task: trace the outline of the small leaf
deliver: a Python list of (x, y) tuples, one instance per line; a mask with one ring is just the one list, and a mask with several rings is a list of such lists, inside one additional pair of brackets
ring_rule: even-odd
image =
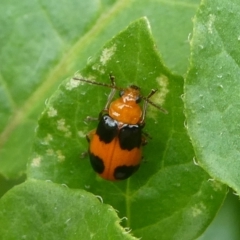
[(89, 60), (87, 66), (76, 75), (82, 78), (91, 79), (104, 83), (109, 83), (109, 73), (113, 73), (116, 78), (117, 86), (124, 87), (133, 84), (141, 87), (143, 95), (147, 95), (152, 88), (159, 89), (158, 93), (154, 95), (152, 100), (167, 109), (170, 114), (163, 114), (150, 105), (147, 114), (145, 131), (153, 138), (144, 149), (144, 160), (139, 171), (128, 180), (119, 182), (110, 182), (99, 178), (91, 168), (88, 158), (80, 159), (81, 154), (87, 150), (87, 142), (84, 135), (95, 127), (97, 123), (87, 123), (83, 120), (89, 115), (96, 118), (105, 105), (110, 90), (104, 87), (92, 85), (75, 80), (71, 78), (63, 82), (59, 88), (48, 101), (47, 106), (40, 119), (32, 158), (29, 164), (28, 177), (37, 179), (50, 180), (54, 182), (67, 184), (70, 188), (84, 188), (101, 197), (119, 211), (120, 217), (127, 217), (126, 225), (132, 228), (134, 234), (138, 237), (144, 237), (148, 239), (159, 239), (159, 235), (164, 239), (178, 238), (191, 239), (199, 235), (206, 227), (215, 215), (225, 196), (226, 188), (219, 183), (208, 181), (209, 176), (193, 163), (194, 154), (184, 127), (183, 104), (181, 98), (183, 86), (183, 79), (170, 73), (162, 63), (160, 59), (150, 31), (150, 25), (146, 18), (141, 18), (133, 23), (107, 43), (97, 55)]
[(240, 194), (240, 177), (239, 173), (240, 169), (240, 144), (239, 140), (240, 128), (239, 122), (240, 118), (240, 108), (239, 104), (240, 96), (240, 84), (239, 80), (240, 70), (240, 53), (239, 49), (240, 43), (240, 33), (238, 30), (240, 3), (239, 1), (225, 1), (204, 1), (200, 8), (194, 21), (194, 32), (191, 44), (192, 48), (191, 67), (186, 80), (185, 97), (186, 111), (188, 130), (192, 140), (196, 154), (197, 159), (203, 167), (210, 173), (213, 178), (217, 179), (233, 188)]
[(0, 201), (0, 220), (1, 224), (0, 231), (0, 235), (2, 239), (64, 239), (117, 239), (135, 239), (125, 232), (125, 231), (119, 224), (119, 220), (115, 211), (111, 206), (103, 204), (93, 195), (83, 190), (77, 190), (69, 189), (65, 186), (61, 186), (49, 182), (37, 181), (27, 181), (8, 192)]

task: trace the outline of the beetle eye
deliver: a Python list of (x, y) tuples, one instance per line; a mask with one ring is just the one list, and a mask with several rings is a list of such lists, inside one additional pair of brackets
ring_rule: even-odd
[(140, 96), (137, 96), (136, 99), (136, 103), (140, 103), (142, 99)]
[(124, 91), (122, 89), (119, 93), (119, 95), (121, 98), (124, 94)]

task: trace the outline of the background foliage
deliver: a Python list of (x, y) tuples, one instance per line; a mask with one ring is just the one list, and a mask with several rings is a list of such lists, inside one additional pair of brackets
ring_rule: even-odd
[[(98, 240), (107, 235), (96, 223), (113, 219), (108, 230), (109, 238), (134, 238), (118, 225), (119, 220), (112, 208), (95, 200), (95, 196), (79, 189), (79, 187), (103, 198), (104, 203), (110, 204), (119, 211), (117, 216), (129, 218), (122, 221), (123, 226), (131, 227), (134, 236), (150, 239), (160, 236), (164, 239), (174, 239), (180, 236), (184, 239), (191, 239), (200, 235), (210, 223), (220, 207), (225, 195), (225, 187), (215, 181), (208, 181), (211, 177), (193, 163), (194, 153), (184, 127), (183, 105), (181, 98), (183, 91), (183, 79), (179, 76), (186, 74), (189, 63), (189, 34), (193, 32), (191, 44), (192, 54), (190, 68), (185, 87), (186, 92), (185, 101), (188, 127), (196, 155), (196, 161), (215, 178), (237, 190), (236, 186), (225, 177), (226, 167), (221, 164), (213, 166), (209, 153), (214, 153), (210, 148), (208, 152), (200, 151), (202, 144), (200, 139), (206, 139), (204, 128), (209, 134), (216, 126), (216, 133), (222, 125), (210, 125), (211, 121), (199, 118), (192, 109), (202, 114), (202, 105), (209, 106), (209, 102), (200, 103), (191, 96), (199, 96), (205, 84), (211, 82), (212, 86), (207, 86), (208, 91), (232, 82), (232, 74), (225, 78), (221, 73), (212, 71), (212, 64), (219, 70), (219, 66), (214, 60), (217, 53), (225, 52), (238, 62), (238, 57), (235, 49), (238, 45), (229, 39), (237, 21), (237, 3), (203, 1), (194, 21), (194, 28), (191, 20), (195, 14), (199, 5), (200, 1), (170, 1), (166, 2), (146, 1), (61, 1), (57, 3), (52, 1), (29, 1), (25, 0), (17, 4), (13, 1), (2, 1), (0, 5), (2, 10), (0, 22), (3, 27), (0, 33), (0, 59), (1, 65), (0, 84), (0, 159), (1, 189), (2, 195), (11, 186), (22, 181), (26, 175), (26, 164), (31, 156), (28, 173), (28, 181), (4, 195), (0, 203), (0, 219), (4, 219), (6, 226), (0, 228), (0, 233), (5, 234), (4, 229), (30, 217), (35, 212), (34, 218), (39, 220), (37, 225), (30, 225), (35, 232), (41, 224), (48, 225), (49, 232), (65, 234), (71, 239), (76, 239), (83, 225), (86, 235)], [(105, 103), (107, 90), (85, 85), (67, 92), (69, 80), (63, 81), (79, 70), (82, 75), (107, 82), (108, 71), (114, 71), (120, 85), (125, 86), (133, 82), (141, 86), (145, 95), (151, 87), (164, 88), (157, 80), (157, 76), (165, 76), (169, 81), (169, 92), (162, 102), (170, 114), (164, 115), (150, 110), (147, 120), (147, 131), (154, 137), (144, 151), (147, 160), (136, 175), (128, 181), (119, 183), (108, 183), (97, 178), (90, 168), (87, 160), (79, 161), (79, 155), (88, 146), (82, 136), (96, 124), (85, 125), (83, 120), (86, 115), (96, 115)], [(99, 63), (103, 49), (115, 45), (122, 47), (105, 67), (103, 73), (93, 70)], [(231, 210), (237, 215), (238, 202), (229, 197), (219, 219), (224, 219)], [(27, 223), (20, 226), (11, 233), (25, 235)], [(145, 15), (151, 26), (153, 36), (149, 33), (147, 19), (141, 19), (126, 30), (129, 24)], [(231, 240), (238, 237), (239, 231), (229, 224)], [(71, 189), (65, 189), (51, 183), (45, 183), (41, 180), (50, 180), (55, 183), (66, 184)], [(215, 90), (213, 97), (229, 98), (224, 93)], [(55, 218), (65, 222), (64, 226), (49, 223)], [(46, 211), (42, 214), (35, 209), (41, 208), (42, 204), (47, 204)], [(238, 167), (236, 154), (233, 169), (237, 173)], [(212, 232), (219, 231), (210, 229), (205, 234), (207, 239)], [(209, 122), (209, 129), (197, 122)], [(238, 77), (236, 64), (231, 72)], [(221, 65), (225, 65), (226, 56), (222, 55)], [(90, 200), (79, 202), (80, 195)], [(31, 155), (31, 151), (35, 132), (37, 135)], [(53, 116), (49, 122), (49, 115), (54, 115), (57, 108), (57, 119)], [(226, 20), (229, 15), (233, 16), (230, 24)], [(61, 134), (57, 131), (56, 122), (62, 130)], [(231, 103), (223, 101), (223, 109)], [(79, 215), (70, 212), (74, 209), (78, 209)], [(54, 203), (56, 208), (66, 210), (54, 212)], [(159, 94), (154, 100), (163, 100)], [(67, 136), (69, 128), (73, 135)], [(40, 121), (37, 129), (37, 120), (40, 115)], [(19, 206), (22, 211), (16, 216)], [(214, 112), (211, 108), (206, 107), (207, 111)], [(55, 194), (43, 194), (48, 191)], [(91, 208), (86, 207), (90, 202)], [(230, 131), (237, 132), (237, 128)], [(63, 221), (59, 217), (62, 213)]]

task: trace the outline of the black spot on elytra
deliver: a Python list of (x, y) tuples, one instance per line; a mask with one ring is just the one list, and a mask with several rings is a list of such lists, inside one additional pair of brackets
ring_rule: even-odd
[(119, 137), (120, 147), (124, 150), (129, 150), (129, 151), (136, 147), (138, 148), (141, 146), (142, 142), (142, 131), (140, 126), (136, 125), (127, 125), (121, 129), (119, 133)]
[(137, 166), (121, 166), (117, 167), (114, 171), (114, 176), (116, 180), (123, 180), (129, 178), (132, 174), (138, 170), (139, 166), (140, 165), (135, 165)]
[(89, 153), (90, 158), (90, 162), (94, 171), (100, 174), (103, 173), (105, 167), (104, 166), (103, 160), (97, 156), (93, 155), (95, 154)]
[(116, 121), (112, 119), (109, 115), (103, 115), (100, 120), (97, 128), (96, 133), (99, 137), (100, 141), (102, 141), (105, 143), (109, 143), (117, 136), (118, 132), (118, 127)]

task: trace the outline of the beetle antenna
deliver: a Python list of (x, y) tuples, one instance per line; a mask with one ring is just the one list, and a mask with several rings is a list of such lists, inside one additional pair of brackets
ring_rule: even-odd
[(168, 114), (168, 111), (159, 105), (155, 104), (155, 103), (148, 99), (149, 100), (146, 100), (148, 103), (158, 109), (165, 114)]
[(72, 78), (75, 80), (89, 83), (90, 84), (97, 85), (110, 88), (118, 90), (122, 90), (124, 89), (115, 85), (115, 80), (114, 76), (110, 75), (111, 84), (110, 84), (99, 82), (92, 80), (80, 78), (74, 77)]
[[(95, 85), (106, 87), (113, 89), (120, 90), (120, 91), (125, 89), (117, 86), (116, 86), (115, 82), (115, 78), (111, 73), (109, 76), (111, 83), (112, 84), (102, 83), (104, 82), (99, 82), (92, 80), (86, 79), (75, 77), (72, 78), (75, 80), (80, 81)], [(145, 96), (141, 96), (141, 98), (151, 105), (163, 112), (163, 113), (168, 114), (168, 111), (164, 109), (164, 108), (159, 105), (156, 104), (149, 99), (149, 98), (157, 92), (157, 90), (153, 89), (152, 89), (148, 96), (144, 97)]]
[(141, 96), (141, 98), (151, 105), (163, 112), (163, 113), (168, 114), (168, 111), (161, 106), (156, 104), (149, 99), (152, 95), (154, 95), (157, 91), (156, 89), (152, 89), (148, 96), (144, 97), (145, 96)]

